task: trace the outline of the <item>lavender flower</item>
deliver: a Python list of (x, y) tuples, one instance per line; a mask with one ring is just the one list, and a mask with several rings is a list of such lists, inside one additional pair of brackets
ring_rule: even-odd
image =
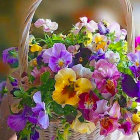
[(15, 47), (11, 47), (13, 48), (9, 48), (5, 50), (4, 49), (2, 56), (3, 54), (3, 62), (10, 65), (10, 66), (14, 68), (17, 67), (18, 67), (18, 60), (17, 56), (18, 58), (17, 48)]
[(109, 28), (108, 30), (106, 26), (105, 28), (105, 24), (104, 26), (103, 22), (99, 22), (98, 24), (98, 28), (99, 32), (101, 35), (105, 35), (105, 34), (109, 33)]
[(55, 43), (53, 47), (53, 48), (48, 49), (45, 51), (44, 52), (42, 57), (43, 57), (44, 64), (45, 63), (49, 63), (49, 66), (53, 72), (57, 72), (61, 69), (67, 67), (72, 61), (72, 54), (67, 51), (65, 45), (61, 43)]

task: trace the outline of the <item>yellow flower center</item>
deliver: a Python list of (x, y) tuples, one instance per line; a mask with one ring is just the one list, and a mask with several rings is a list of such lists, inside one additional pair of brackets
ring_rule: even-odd
[(64, 65), (64, 61), (63, 60), (59, 60), (58, 64), (60, 68), (61, 66), (61, 69)]
[(80, 64), (81, 63), (83, 62), (83, 58), (81, 56), (79, 59)]
[(95, 38), (95, 42), (96, 44), (102, 41), (103, 41), (103, 37), (101, 36), (96, 36)]
[(138, 66), (139, 66), (139, 62), (136, 62), (135, 65)]

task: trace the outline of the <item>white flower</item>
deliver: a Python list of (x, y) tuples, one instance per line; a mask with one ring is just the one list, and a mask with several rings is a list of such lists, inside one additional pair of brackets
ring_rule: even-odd
[(75, 71), (77, 79), (78, 78), (86, 78), (90, 80), (92, 84), (94, 90), (96, 87), (96, 85), (93, 78), (92, 79), (93, 72), (90, 72), (92, 71), (88, 68), (83, 67), (81, 64), (79, 64), (74, 66), (71, 68)]
[(44, 32), (49, 32), (53, 33), (54, 31), (58, 29), (58, 24), (55, 22), (53, 22), (49, 19), (43, 20), (45, 19), (39, 19), (34, 23), (35, 27), (40, 28), (38, 27), (43, 27)]
[(108, 51), (105, 53), (105, 57), (110, 63), (115, 64), (119, 62), (120, 60), (120, 56), (118, 52), (114, 53), (113, 51)]
[(76, 34), (83, 28), (81, 27), (86, 27), (87, 30), (91, 32), (95, 32), (98, 28), (97, 23), (92, 20), (90, 21), (89, 22), (87, 17), (81, 17), (80, 20), (81, 22), (76, 23), (75, 27), (74, 25), (75, 28), (73, 32)]

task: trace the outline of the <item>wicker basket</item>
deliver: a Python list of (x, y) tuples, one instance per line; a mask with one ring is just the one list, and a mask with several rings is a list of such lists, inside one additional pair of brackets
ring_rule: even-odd
[[(21, 40), (19, 47), (19, 58), (20, 74), (27, 71), (28, 67), (28, 51), (29, 47), (28, 43), (29, 37), (29, 32), (32, 20), (33, 17), (36, 10), (40, 4), (42, 0), (28, 0), (27, 5), (28, 5), (27, 8), (29, 8), (25, 10), (26, 17), (24, 20), (24, 24), (23, 24)], [(126, 20), (126, 25), (128, 34), (127, 38), (128, 42), (128, 50), (129, 52), (133, 52), (134, 50), (134, 32), (133, 23), (132, 8), (129, 0), (117, 0), (120, 2), (120, 6), (123, 10)], [(71, 135), (70, 140), (118, 140), (120, 135), (119, 131), (115, 131), (114, 133), (110, 135), (105, 138), (99, 134), (99, 127), (97, 127), (97, 128), (92, 134), (88, 135), (84, 134), (85, 135), (82, 135), (79, 133), (72, 132), (72, 137)], [(60, 126), (62, 125), (56, 122), (50, 122), (50, 125), (48, 129), (43, 131), (44, 130), (40, 131), (40, 140), (51, 140), (52, 136), (54, 136), (58, 127), (62, 127)]]

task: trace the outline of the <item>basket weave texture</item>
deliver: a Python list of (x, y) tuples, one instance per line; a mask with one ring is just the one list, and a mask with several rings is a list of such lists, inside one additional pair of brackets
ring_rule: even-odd
[[(19, 45), (19, 58), (20, 74), (27, 71), (28, 67), (28, 53), (29, 47), (28, 43), (29, 39), (29, 32), (32, 20), (33, 17), (36, 10), (40, 4), (42, 0), (28, 0), (28, 5), (26, 11), (26, 18), (24, 19), (22, 31), (21, 41)], [(134, 29), (133, 22), (132, 7), (130, 3), (130, 0), (118, 0), (119, 3), (120, 1), (120, 8), (122, 8), (125, 16), (125, 20), (128, 34), (127, 33), (128, 49), (129, 52), (133, 52), (134, 50)], [(120, 132), (118, 131), (116, 131), (110, 135), (105, 138), (99, 134), (99, 127), (97, 126), (96, 130), (92, 133), (89, 135), (77, 133), (72, 131), (72, 134), (69, 139), (72, 140), (118, 140), (119, 138)], [(41, 130), (40, 133), (40, 140), (51, 140), (52, 137), (55, 136), (57, 127), (58, 128), (61, 128), (61, 124), (60, 124), (57, 122), (50, 122), (50, 125), (48, 129), (46, 130)], [(21, 78), (20, 82), (22, 80)]]

